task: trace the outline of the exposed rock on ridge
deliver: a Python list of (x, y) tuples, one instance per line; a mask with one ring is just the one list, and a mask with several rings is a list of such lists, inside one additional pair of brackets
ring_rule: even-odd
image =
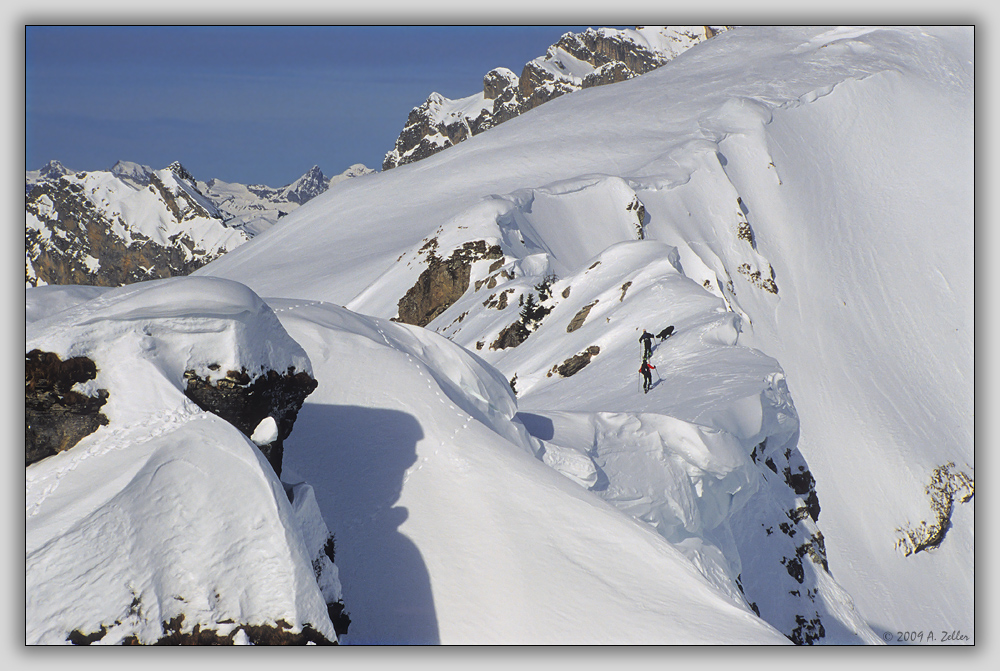
[[(78, 284), (104, 286), (118, 286), (144, 280), (186, 275), (249, 239), (244, 233), (226, 227), (214, 207), (194, 186), (183, 167), (176, 163), (167, 169), (148, 173), (130, 173), (125, 181), (110, 173), (79, 173), (38, 181), (26, 195), (26, 286), (53, 284)], [(145, 213), (143, 221), (127, 220), (133, 211)]]
[(315, 165), (298, 180), (278, 189), (262, 185), (244, 185), (213, 180), (200, 182), (177, 161), (163, 170), (120, 160), (108, 171), (73, 172), (54, 160), (38, 171), (26, 171), (26, 287), (53, 284), (75, 284), (119, 286), (145, 280), (187, 275), (275, 224), (282, 217), (343, 180), (375, 172), (357, 163), (342, 173), (329, 178)]
[(469, 287), (471, 274), (471, 266), (474, 261), (486, 259), (500, 259), (503, 255), (499, 245), (488, 246), (484, 239), (465, 243), (462, 247), (455, 249), (447, 259), (442, 259), (431, 249), (428, 255), (428, 264), (415, 283), (398, 302), (398, 316), (393, 320), (419, 326), (425, 326), (459, 299)]
[(255, 430), (262, 421), (271, 416), (277, 425), (277, 436), (272, 442), (259, 446), (277, 475), (280, 476), (283, 453), (283, 441), (291, 432), (295, 419), (306, 398), (318, 386), (318, 382), (306, 373), (289, 369), (284, 375), (272, 370), (251, 381), (246, 371), (228, 371), (227, 375), (215, 383), (198, 376), (193, 369), (184, 373), (186, 382), (185, 395), (203, 409), (226, 419), (248, 437), (253, 436)]
[(108, 418), (99, 411), (110, 395), (106, 389), (96, 390), (96, 395), (90, 396), (73, 389), (77, 384), (85, 383), (96, 378), (97, 368), (90, 358), (79, 356), (62, 361), (57, 354), (35, 349), (25, 355), (25, 466), (71, 448), (83, 438), (108, 423)]

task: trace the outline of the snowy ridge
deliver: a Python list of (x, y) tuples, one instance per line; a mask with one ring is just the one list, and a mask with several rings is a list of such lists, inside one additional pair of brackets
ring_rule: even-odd
[[(361, 315), (321, 302), (269, 299), (286, 329), (310, 351), (317, 377), (328, 380), (304, 408), (286, 454), (288, 472), (325, 474), (315, 489), (322, 508), (337, 509), (338, 564), (355, 566), (352, 579), (343, 583), (353, 622), (365, 622), (359, 633), (343, 637), (347, 643), (591, 643), (782, 641), (780, 637), (753, 616), (739, 598), (727, 592), (730, 583), (698, 572), (681, 553), (650, 538), (644, 527), (585, 493), (578, 485), (552, 472), (532, 456), (540, 447), (513, 415), (516, 406), (507, 382), (469, 352), (430, 332)], [(726, 623), (726, 633), (692, 625), (700, 618)], [(600, 612), (602, 623), (597, 631), (580, 624)], [(392, 381), (390, 386), (356, 384), (363, 379)], [(455, 572), (454, 566), (477, 566), (478, 570)], [(647, 604), (641, 615), (633, 609), (637, 600)], [(575, 567), (565, 564), (566, 555), (574, 557)]]
[(483, 91), (457, 100), (448, 99), (435, 91), (424, 102), (411, 111), (394, 147), (384, 157), (383, 170), (418, 161), (519, 115), (557, 97), (585, 88), (623, 81), (657, 68), (689, 48), (728, 28), (721, 26), (660, 26), (623, 30), (606, 28), (596, 29), (590, 28), (580, 34), (566, 33), (541, 56), (526, 63), (520, 77), (506, 67), (495, 68), (485, 75)]
[[(472, 240), (500, 246), (503, 258), (472, 261), (466, 291), (427, 324), (497, 368), (517, 390), (519, 412), (544, 418), (575, 417), (570, 426), (598, 426), (607, 413), (621, 413), (636, 427), (650, 414), (730, 433), (768, 484), (726, 520), (734, 539), (699, 537), (724, 555), (735, 545), (743, 569), (730, 560), (726, 573), (779, 631), (803, 642), (874, 641), (869, 627), (906, 629), (918, 612), (944, 629), (971, 631), (973, 501), (959, 506), (945, 544), (915, 561), (894, 549), (901, 525), (928, 517), (925, 486), (933, 468), (950, 461), (972, 470), (971, 135), (971, 38), (966, 31), (943, 29), (742, 28), (728, 31), (643, 77), (577, 93), (489, 130), (445, 152), (325, 196), (295, 214), (296, 237), (278, 229), (199, 271), (244, 280), (264, 295), (340, 302), (355, 311), (389, 319), (426, 269)], [(589, 487), (602, 466), (590, 432), (580, 427), (557, 439), (548, 460)], [(670, 323), (678, 330), (653, 352), (660, 380), (648, 395), (637, 390), (638, 336), (642, 326), (656, 332)], [(526, 338), (514, 345), (499, 336), (520, 319), (520, 299), (529, 296), (549, 312), (525, 325)], [(795, 413), (779, 409), (778, 379), (786, 380)], [(588, 361), (566, 378), (559, 369), (592, 347)], [(819, 511), (804, 518), (812, 480)], [(315, 250), (301, 247), (301, 237), (331, 242)], [(927, 592), (927, 584), (948, 584), (948, 595)], [(947, 400), (924, 383), (941, 379)], [(404, 486), (399, 500), (419, 498), (418, 490)], [(421, 550), (440, 542), (428, 531)], [(940, 319), (949, 330), (924, 328)], [(296, 256), (294, 275), (284, 258)]]

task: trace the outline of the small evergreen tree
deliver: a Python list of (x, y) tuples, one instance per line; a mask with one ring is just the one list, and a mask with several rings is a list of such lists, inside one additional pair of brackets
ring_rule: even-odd
[(533, 293), (529, 293), (524, 300), (520, 311), (519, 312), (522, 322), (527, 325), (535, 321), (538, 317), (538, 312), (539, 306)]

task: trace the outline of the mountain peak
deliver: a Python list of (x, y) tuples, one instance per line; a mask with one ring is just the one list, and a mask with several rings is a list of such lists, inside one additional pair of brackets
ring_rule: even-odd
[(189, 173), (179, 161), (175, 161), (168, 165), (166, 169), (171, 170), (178, 178), (183, 179), (192, 183), (196, 182), (195, 178)]
[(150, 181), (150, 175), (154, 172), (151, 167), (128, 161), (119, 160), (115, 163), (110, 172), (124, 181), (129, 182), (144, 187), (148, 185)]

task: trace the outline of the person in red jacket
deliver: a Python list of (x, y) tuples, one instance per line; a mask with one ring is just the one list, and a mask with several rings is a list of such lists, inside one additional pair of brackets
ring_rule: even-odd
[(643, 377), (643, 392), (647, 394), (652, 385), (651, 375), (650, 370), (656, 368), (647, 362), (649, 361), (643, 361), (643, 362), (639, 370)]

